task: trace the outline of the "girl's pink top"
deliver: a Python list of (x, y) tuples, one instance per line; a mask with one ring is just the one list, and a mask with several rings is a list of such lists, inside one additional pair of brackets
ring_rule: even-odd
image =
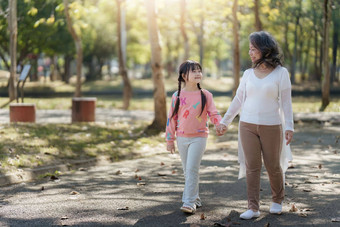
[(176, 137), (207, 137), (209, 132), (207, 115), (210, 119), (210, 120), (214, 125), (218, 125), (222, 118), (217, 110), (213, 101), (213, 96), (208, 90), (202, 90), (206, 97), (206, 106), (203, 111), (201, 115), (201, 94), (200, 90), (196, 91), (180, 91), (180, 104), (178, 112), (175, 116), (171, 118), (172, 114), (174, 110), (177, 97), (177, 91), (172, 96), (172, 100), (167, 122), (166, 131), (166, 140), (168, 144), (173, 144)]

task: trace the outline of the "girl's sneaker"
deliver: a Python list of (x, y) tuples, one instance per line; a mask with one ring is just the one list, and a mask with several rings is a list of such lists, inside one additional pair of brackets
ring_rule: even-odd
[(185, 213), (194, 214), (196, 210), (196, 209), (193, 208), (189, 206), (183, 205), (180, 209), (181, 211)]
[(201, 208), (202, 206), (201, 200), (196, 200), (195, 202), (196, 208)]

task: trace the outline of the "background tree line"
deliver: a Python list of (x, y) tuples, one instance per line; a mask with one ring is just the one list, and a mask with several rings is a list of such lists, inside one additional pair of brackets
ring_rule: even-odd
[[(101, 79), (103, 75), (102, 70), (104, 65), (111, 70), (113, 62), (119, 62), (119, 74), (123, 76), (125, 87), (124, 94), (127, 109), (131, 90), (128, 78), (135, 77), (138, 69), (144, 78), (150, 76), (153, 68), (152, 56), (159, 55), (154, 61), (160, 64), (161, 76), (170, 77), (176, 73), (177, 66), (185, 59), (193, 59), (199, 61), (204, 67), (205, 75), (215, 78), (225, 76), (234, 76), (236, 89), (241, 72), (250, 66), (248, 55), (248, 35), (255, 30), (268, 30), (279, 42), (285, 57), (285, 65), (291, 73), (292, 84), (299, 84), (305, 81), (314, 81), (329, 90), (329, 86), (339, 82), (339, 50), (338, 45), (340, 25), (340, 0), (291, 0), (287, 1), (273, 0), (175, 0), (171, 1), (159, 0), (71, 0), (66, 4), (73, 22), (72, 26), (81, 39), (83, 51), (82, 63), (85, 70), (84, 76), (89, 80)], [(33, 67), (30, 80), (37, 80), (37, 62), (42, 53), (52, 59), (51, 80), (60, 79), (68, 83), (71, 73), (70, 65), (77, 55), (74, 41), (68, 29), (64, 0), (17, 0), (17, 61), (19, 65), (30, 63)], [(0, 1), (0, 67), (9, 71), (11, 65), (9, 50), (10, 43), (9, 26), (9, 1)], [(155, 31), (159, 35), (158, 40), (159, 47), (154, 52), (150, 45), (152, 35)], [(154, 80), (156, 84), (162, 80)], [(154, 12), (152, 7), (155, 3)]]

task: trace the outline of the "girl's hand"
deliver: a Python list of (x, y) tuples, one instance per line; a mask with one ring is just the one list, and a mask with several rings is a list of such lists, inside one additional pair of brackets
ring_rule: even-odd
[(216, 126), (216, 132), (217, 136), (221, 136), (225, 134), (227, 130), (227, 126), (223, 125), (224, 124), (220, 124)]
[(285, 133), (286, 145), (290, 144), (291, 141), (293, 137), (293, 131), (289, 130), (286, 130)]
[(167, 144), (167, 151), (168, 151), (172, 154), (176, 153), (175, 152), (175, 145), (173, 144)]

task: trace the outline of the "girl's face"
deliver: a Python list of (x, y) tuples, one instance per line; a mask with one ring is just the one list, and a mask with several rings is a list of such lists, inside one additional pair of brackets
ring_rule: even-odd
[(202, 78), (203, 74), (202, 76), (202, 72), (198, 67), (196, 68), (195, 68), (191, 70), (190, 70), (188, 74), (183, 76), (184, 79), (186, 83), (191, 83), (196, 84), (201, 82)]
[(261, 57), (261, 52), (250, 43), (249, 44), (249, 55), (251, 59), (252, 63), (253, 63), (260, 59)]

